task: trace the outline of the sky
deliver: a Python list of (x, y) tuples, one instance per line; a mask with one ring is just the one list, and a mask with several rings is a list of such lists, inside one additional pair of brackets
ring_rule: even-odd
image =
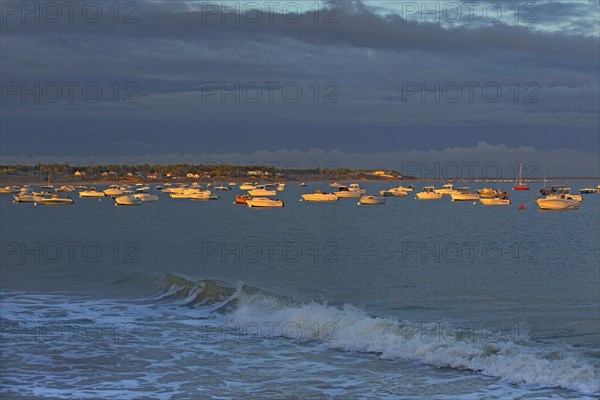
[(400, 169), (410, 163), (499, 163), (507, 166), (519, 161), (536, 164), (536, 173), (569, 176), (600, 176), (599, 4), (598, 0), (500, 2), (342, 0), (330, 1), (163, 1), (99, 2), (95, 1), (21, 2), (0, 0), (0, 69), (1, 75), (0, 162), (143, 163), (292, 163), (308, 168), (316, 164), (360, 168)]

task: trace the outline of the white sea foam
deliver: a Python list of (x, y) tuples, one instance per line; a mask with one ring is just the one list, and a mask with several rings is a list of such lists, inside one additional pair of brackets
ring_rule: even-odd
[(294, 305), (282, 305), (280, 301), (261, 294), (250, 295), (239, 293), (237, 309), (226, 316), (231, 323), (251, 327), (247, 332), (253, 334), (282, 336), (302, 341), (317, 341), (329, 348), (351, 351), (378, 353), (382, 358), (391, 359), (411, 360), (435, 366), (477, 371), (487, 376), (496, 377), (507, 383), (533, 385), (539, 387), (558, 387), (594, 395), (600, 394), (600, 379), (598, 366), (576, 349), (571, 347), (558, 348), (548, 344), (541, 344), (527, 340), (523, 333), (516, 343), (513, 338), (491, 337), (485, 332), (474, 331), (472, 335), (461, 335), (459, 331), (435, 333), (436, 324), (415, 324), (388, 318), (378, 318), (369, 315), (361, 309), (348, 305), (338, 308), (314, 302)]

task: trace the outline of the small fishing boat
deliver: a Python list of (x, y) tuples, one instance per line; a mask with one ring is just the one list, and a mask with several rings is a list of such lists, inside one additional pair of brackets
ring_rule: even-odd
[(449, 183), (448, 184), (444, 184), (441, 189), (434, 189), (435, 193), (443, 195), (450, 195), (454, 193), (457, 193), (457, 190), (453, 189), (453, 184)]
[(137, 193), (131, 196), (142, 201), (143, 202), (154, 202), (159, 201), (159, 197), (156, 195), (148, 193)]
[(42, 198), (38, 198), (36, 197), (34, 205), (41, 204), (48, 206), (59, 205), (70, 205), (75, 204), (73, 200), (67, 197), (63, 198), (58, 197), (58, 194), (54, 194), (50, 197)]
[(270, 190), (264, 185), (258, 185), (253, 189), (248, 191), (249, 195), (255, 197), (259, 197), (272, 196), (276, 195), (277, 190)]
[(316, 190), (314, 193), (310, 194), (304, 194), (301, 196), (303, 201), (316, 202), (324, 202), (337, 201), (339, 197), (332, 193), (325, 193), (320, 190)]
[(252, 198), (248, 195), (238, 195), (240, 196), (236, 196), (235, 199), (234, 204), (245, 204), (248, 202), (246, 201)]
[(507, 192), (503, 190), (499, 190), (494, 198), (480, 198), (479, 201), (480, 201), (482, 205), (489, 206), (509, 205), (512, 203), (509, 199), (508, 194)]
[(214, 190), (227, 191), (231, 190), (232, 189), (228, 186), (219, 185), (221, 186), (216, 186), (215, 185)]
[(252, 198), (247, 200), (246, 203), (248, 207), (282, 207), (284, 206), (284, 202), (280, 200), (276, 199), (271, 199), (264, 197), (255, 197), (257, 198)]
[(436, 193), (435, 188), (432, 186), (425, 186), (422, 190), (422, 191), (416, 194), (416, 198), (419, 200), (437, 200), (442, 199), (443, 195), (442, 193)]
[(460, 187), (462, 188), (458, 188), (457, 192), (450, 195), (452, 201), (474, 201), (479, 200), (480, 196), (476, 193), (471, 193), (469, 187)]
[(367, 195), (360, 198), (358, 205), (374, 205), (385, 204), (386, 202), (385, 198), (369, 195)]
[(205, 190), (192, 195), (188, 198), (195, 201), (214, 200), (218, 200), (219, 196), (215, 194), (212, 194), (210, 190)]
[(93, 188), (79, 192), (79, 197), (84, 198), (90, 197), (91, 198), (99, 198), (107, 196), (104, 192), (98, 191), (94, 188)]
[(352, 191), (346, 186), (339, 186), (337, 191), (332, 193), (339, 198), (358, 198), (362, 195), (357, 191)]
[(539, 198), (535, 200), (541, 210), (568, 210), (579, 209), (580, 205), (579, 201), (562, 197), (560, 194), (550, 194), (543, 198)]
[(563, 197), (576, 200), (580, 202), (583, 201), (583, 197), (579, 194), (571, 194), (571, 188), (564, 186), (552, 186), (548, 187), (545, 187), (540, 190), (540, 193), (545, 196), (552, 194), (557, 194)]
[(365, 194), (367, 190), (360, 188), (359, 184), (353, 183), (348, 186), (348, 190), (357, 192), (361, 194)]
[(102, 192), (104, 192), (106, 196), (114, 197), (118, 197), (123, 195), (123, 190), (116, 185), (110, 185), (109, 188), (106, 189)]
[(582, 194), (600, 194), (600, 189), (596, 188), (588, 187), (580, 189), (579, 188), (579, 193)]
[(123, 206), (138, 205), (142, 205), (142, 200), (134, 197), (134, 196), (127, 194), (123, 195), (115, 198), (115, 206)]
[(19, 193), (14, 195), (13, 198), (13, 203), (34, 203), (35, 201), (35, 197), (32, 193), (25, 191), (20, 191)]
[(19, 192), (19, 188), (14, 186), (7, 186), (3, 188), (0, 188), (0, 194), (15, 194)]
[(401, 186), (396, 188), (391, 188), (387, 190), (383, 190), (379, 192), (381, 196), (400, 196), (405, 197), (403, 196), (408, 196), (408, 192), (404, 189), (408, 189)]

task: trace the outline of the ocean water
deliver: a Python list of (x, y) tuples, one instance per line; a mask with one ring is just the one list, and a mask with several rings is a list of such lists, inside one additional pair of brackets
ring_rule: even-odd
[[(405, 398), (409, 399), (552, 398), (597, 398), (600, 393), (600, 195), (586, 195), (579, 211), (543, 212), (531, 200), (540, 188), (532, 185), (530, 192), (510, 192), (513, 203), (507, 207), (490, 207), (449, 201), (416, 201), (413, 196), (387, 199), (385, 206), (357, 206), (357, 199), (344, 199), (332, 204), (299, 202), (300, 194), (319, 188), (329, 190), (326, 183), (312, 183), (304, 189), (292, 183), (277, 196), (287, 204), (282, 209), (254, 209), (232, 204), (238, 189), (222, 193), (219, 201), (198, 202), (161, 196), (160, 202), (134, 207), (114, 207), (111, 200), (77, 199), (73, 207), (48, 207), (12, 203), (9, 195), (0, 196), (2, 255), (0, 273), (1, 363), (0, 396), (12, 399), (61, 398), (276, 398)], [(387, 183), (362, 183), (370, 194), (388, 187)], [(598, 183), (575, 182), (574, 189)]]

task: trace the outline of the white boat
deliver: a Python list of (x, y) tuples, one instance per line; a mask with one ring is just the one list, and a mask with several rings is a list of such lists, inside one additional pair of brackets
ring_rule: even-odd
[(412, 192), (414, 189), (412, 185), (410, 185), (406, 187), (402, 186), (397, 187), (396, 190), (401, 191), (408, 192)]
[(342, 185), (341, 184), (337, 182), (334, 182), (329, 185), (331, 187), (337, 188), (341, 186), (344, 186)]
[(436, 193), (435, 188), (432, 186), (425, 186), (422, 190), (422, 191), (416, 194), (416, 198), (419, 200), (437, 200), (442, 199), (443, 194), (439, 193)]
[(225, 186), (221, 185), (219, 186), (215, 186), (214, 189), (215, 190), (228, 191), (232, 189), (228, 186)]
[(435, 189), (435, 193), (441, 194), (444, 195), (450, 195), (457, 192), (457, 190), (453, 189), (453, 184), (445, 184), (439, 189)]
[(133, 197), (142, 201), (143, 202), (155, 202), (159, 200), (159, 197), (156, 195), (144, 192), (140, 193), (137, 193), (132, 196)]
[(308, 186), (307, 185), (306, 183), (302, 182), (299, 184), (299, 186), (304, 187)]
[[(190, 188), (189, 185), (184, 184), (177, 187), (166, 187), (162, 189), (163, 194), (164, 193), (173, 194), (173, 193), (177, 194), (181, 194)], [(167, 184), (164, 185), (167, 186)]]
[(315, 193), (308, 194), (304, 194), (301, 196), (303, 201), (318, 202), (325, 202), (336, 201), (339, 199), (338, 198), (335, 194), (331, 193), (324, 193), (320, 190), (316, 190)]
[(562, 197), (560, 194), (550, 194), (543, 198), (539, 198), (535, 200), (541, 210), (567, 210), (578, 209), (580, 206), (580, 202), (576, 200)]
[(360, 187), (358, 184), (354, 183), (349, 185), (348, 188), (350, 191), (354, 191), (359, 193), (362, 194), (366, 193), (366, 190), (361, 188)]
[(571, 188), (564, 186), (551, 186), (549, 187), (545, 187), (540, 190), (540, 193), (545, 196), (551, 194), (558, 194), (563, 197), (567, 198), (574, 199), (580, 202), (583, 201), (583, 196), (576, 194), (571, 194)]
[(3, 188), (0, 188), (0, 194), (15, 194), (19, 192), (19, 188), (14, 186), (7, 186)]
[(192, 200), (198, 201), (211, 200), (218, 200), (219, 196), (215, 194), (212, 194), (210, 190), (205, 190), (194, 194), (190, 197), (188, 197)]
[(256, 188), (256, 185), (251, 183), (245, 182), (247, 183), (242, 183), (239, 187), (240, 190), (247, 191), (252, 190)]
[(511, 201), (507, 198), (509, 197), (496, 197), (494, 198), (480, 198), (479, 201), (480, 201), (482, 205), (489, 206), (510, 205)]
[(105, 197), (106, 195), (104, 192), (98, 191), (94, 189), (89, 189), (91, 190), (86, 190), (79, 192), (79, 197), (84, 198), (88, 197), (92, 198), (96, 198)]
[(179, 190), (173, 192), (172, 190), (170, 193), (170, 197), (176, 199), (189, 199), (198, 197), (202, 197), (211, 195), (211, 190), (203, 190), (200, 188), (188, 188), (181, 191)]
[(233, 182), (232, 182), (227, 185), (229, 186), (237, 186), (237, 183)]
[(52, 197), (48, 198), (36, 198), (34, 205), (41, 204), (49, 206), (54, 205), (70, 205), (75, 204), (73, 200), (69, 198), (60, 198), (57, 194), (53, 194)]
[(279, 183), (277, 186), (277, 191), (284, 191), (286, 186), (286, 184), (284, 183)]
[(159, 196), (152, 194), (149, 193), (149, 187), (143, 187), (136, 189), (136, 194), (133, 194), (133, 197), (142, 201), (143, 202), (155, 202), (159, 200)]
[(245, 200), (248, 207), (283, 207), (284, 205), (283, 201), (276, 199), (271, 199), (263, 197), (256, 197), (254, 198)]
[(384, 190), (380, 191), (380, 195), (385, 196), (408, 196), (408, 192), (404, 189), (407, 189), (403, 187), (400, 187), (396, 188), (391, 188), (387, 190)]
[(104, 192), (106, 196), (115, 197), (122, 196), (123, 194), (123, 190), (118, 187), (120, 186), (114, 185), (110, 185), (109, 188), (106, 189), (102, 192)]
[(254, 197), (255, 196), (259, 197), (272, 196), (276, 195), (277, 190), (270, 190), (264, 185), (259, 185), (255, 187), (257, 188), (248, 191), (248, 194)]
[(22, 191), (13, 196), (13, 202), (16, 203), (34, 203), (35, 201), (35, 197), (32, 193), (24, 191)]
[(386, 202), (385, 198), (369, 195), (367, 195), (360, 198), (358, 205), (372, 205), (385, 204)]
[(454, 201), (475, 201), (480, 199), (480, 195), (477, 193), (471, 193), (469, 187), (460, 187), (462, 188), (458, 188), (457, 192), (450, 195), (453, 202)]
[(339, 198), (359, 198), (361, 195), (361, 193), (354, 191), (349, 190), (349, 188), (345, 186), (339, 186), (337, 191), (332, 193)]
[(128, 195), (123, 195), (115, 198), (115, 205), (123, 206), (128, 205), (141, 205), (143, 202), (139, 199), (127, 194)]
[(579, 188), (579, 193), (582, 194), (600, 194), (600, 189), (596, 188), (588, 187), (580, 189)]

